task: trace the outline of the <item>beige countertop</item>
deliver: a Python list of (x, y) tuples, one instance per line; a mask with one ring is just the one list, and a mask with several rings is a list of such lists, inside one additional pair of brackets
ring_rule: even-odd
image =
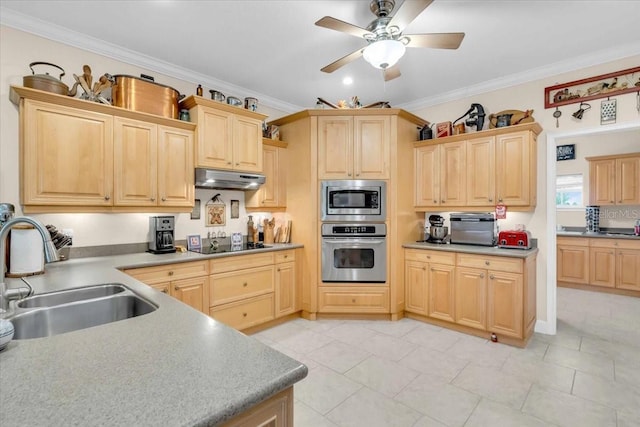
[[(3, 427), (31, 425), (63, 425), (158, 426), (216, 425), (237, 415), (307, 376), (306, 366), (150, 287), (123, 273), (118, 269), (193, 261), (219, 257), (235, 256), (240, 253), (208, 255), (187, 252), (161, 255), (146, 253), (72, 260), (46, 265), (44, 275), (29, 277), (36, 294), (63, 289), (105, 283), (121, 283), (156, 305), (159, 309), (147, 314), (107, 324), (44, 338), (11, 341), (0, 354), (0, 423)], [(283, 244), (239, 253), (293, 249), (302, 245)], [(20, 279), (6, 279), (9, 287), (21, 286)]]
[(475, 254), (507, 257), (522, 258), (526, 258), (537, 253), (539, 248), (525, 249), (516, 248), (512, 249), (493, 247), (472, 245), (456, 244), (442, 244), (423, 242), (410, 242), (402, 244), (404, 248), (417, 249), (423, 249)]
[(632, 234), (608, 233), (593, 233), (573, 231), (557, 231), (556, 234), (557, 237), (572, 237), (595, 238), (620, 239), (636, 240), (640, 241), (640, 236), (636, 236)]

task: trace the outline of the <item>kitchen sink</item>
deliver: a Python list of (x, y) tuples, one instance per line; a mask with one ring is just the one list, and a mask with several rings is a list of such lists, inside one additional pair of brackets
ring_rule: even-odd
[(90, 299), (118, 294), (126, 291), (128, 289), (120, 284), (104, 284), (55, 292), (32, 296), (19, 301), (16, 305), (21, 308), (49, 307), (72, 302)]
[(105, 324), (147, 314), (156, 310), (157, 306), (139, 296), (123, 285), (117, 284), (108, 284), (89, 287), (73, 289), (30, 297), (18, 302), (15, 314), (9, 318), (13, 324), (15, 330), (13, 339), (25, 339), (46, 337)]

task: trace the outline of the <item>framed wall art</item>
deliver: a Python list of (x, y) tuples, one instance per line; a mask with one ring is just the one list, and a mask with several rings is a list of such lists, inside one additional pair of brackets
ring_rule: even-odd
[(205, 206), (206, 216), (206, 227), (219, 226), (226, 226), (226, 206), (223, 201), (219, 198), (220, 194), (216, 194)]
[(239, 217), (239, 200), (231, 200), (230, 205), (230, 215), (231, 219), (238, 219)]
[(564, 105), (583, 102), (590, 100), (610, 97), (622, 94), (636, 92), (640, 92), (640, 66), (611, 73), (596, 76), (589, 78), (569, 82), (544, 88), (545, 104), (545, 109), (554, 108)]

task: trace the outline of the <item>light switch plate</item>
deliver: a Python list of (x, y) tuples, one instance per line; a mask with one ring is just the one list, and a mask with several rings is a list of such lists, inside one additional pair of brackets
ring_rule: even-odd
[(601, 125), (615, 123), (616, 121), (617, 107), (617, 103), (615, 98), (611, 100), (601, 101)]

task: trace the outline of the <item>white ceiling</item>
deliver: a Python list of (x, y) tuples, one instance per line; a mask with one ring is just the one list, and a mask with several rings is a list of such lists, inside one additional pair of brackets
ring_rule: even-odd
[[(174, 0), (124, 1), (0, 0), (0, 22), (142, 66), (237, 96), (255, 96), (268, 105), (290, 111), (313, 107), (318, 96), (334, 103), (357, 94), (364, 105), (385, 100), (395, 107), (413, 108), (555, 74), (640, 53), (638, 25), (640, 1), (436, 0), (405, 29), (404, 33), (465, 32), (466, 36), (458, 50), (409, 49), (399, 63), (403, 76), (385, 83), (380, 70), (375, 69), (361, 58), (331, 74), (320, 72), (322, 67), (367, 44), (356, 37), (315, 26), (314, 22), (327, 15), (365, 28), (375, 17), (369, 10), (369, 0), (268, 0), (200, 1)], [(355, 83), (344, 87), (342, 78), (352, 76)]]

